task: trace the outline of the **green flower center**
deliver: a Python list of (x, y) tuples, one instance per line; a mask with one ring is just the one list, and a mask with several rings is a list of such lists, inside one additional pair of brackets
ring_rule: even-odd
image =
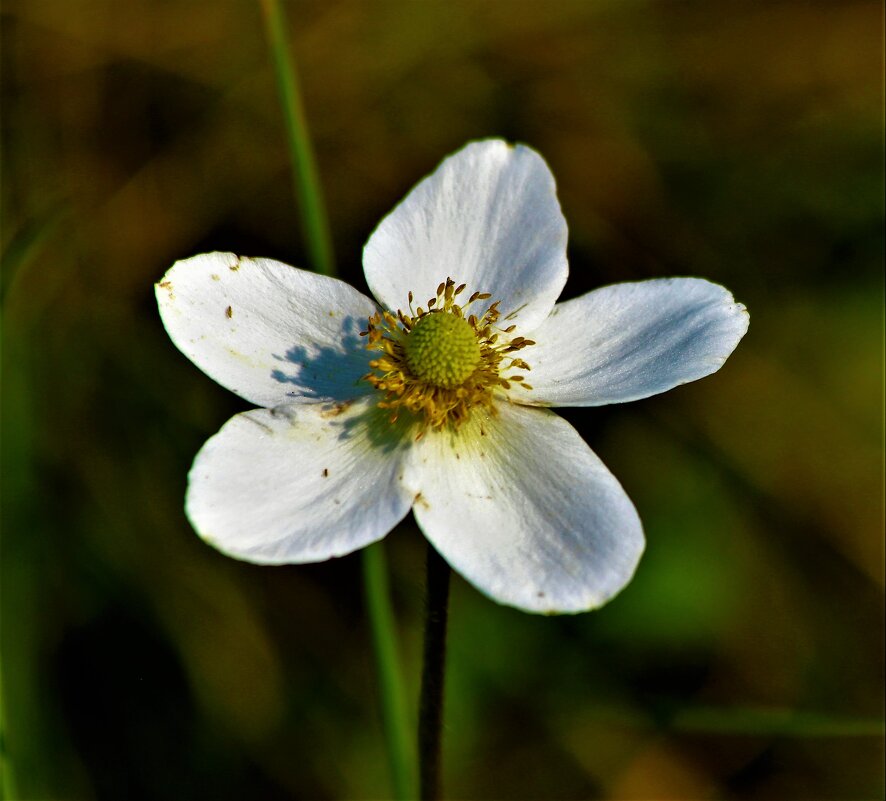
[(475, 291), (466, 301), (458, 298), (467, 287), (448, 278), (437, 287), (436, 296), (429, 299), (425, 307), (413, 308), (414, 293), (408, 292), (408, 312), (380, 310), (367, 319), (367, 330), (360, 333), (367, 338), (366, 349), (379, 352), (378, 357), (369, 361), (370, 372), (362, 377), (382, 394), (377, 407), (390, 410), (390, 420), (393, 424), (404, 410), (420, 420), (419, 438), (430, 428), (439, 430), (450, 424), (454, 430), (467, 419), (475, 407), (483, 407), (489, 415), (495, 413), (494, 397), (516, 384), (531, 390), (523, 375), (510, 372), (515, 370), (528, 371), (531, 367), (516, 354), (536, 342), (514, 334), (516, 322), (502, 329), (498, 325), (500, 300), (488, 305), (479, 318), (469, 310), (473, 303), (490, 300), (491, 293)]
[(474, 373), (481, 361), (481, 347), (474, 329), (467, 320), (460, 316), (442, 312), (436, 312), (423, 315), (409, 333), (404, 344), (405, 360), (412, 374), (421, 381), (446, 389), (452, 389), (461, 385)]

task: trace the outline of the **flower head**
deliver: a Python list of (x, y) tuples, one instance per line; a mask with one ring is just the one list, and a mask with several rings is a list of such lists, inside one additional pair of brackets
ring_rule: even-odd
[(224, 552), (247, 561), (270, 564), (315, 562), (351, 552), (384, 537), (410, 510), (434, 547), (478, 589), (500, 602), (535, 612), (577, 612), (600, 606), (629, 582), (643, 549), (642, 524), (621, 486), (569, 424), (545, 407), (602, 405), (644, 398), (719, 370), (748, 327), (747, 313), (724, 288), (697, 278), (660, 279), (609, 286), (557, 305), (567, 275), (566, 230), (551, 173), (539, 155), (528, 147), (490, 140), (468, 144), (417, 185), (372, 234), (364, 250), (365, 276), (377, 303), (340, 281), (269, 261), (213, 252), (176, 263), (156, 287), (163, 322), (176, 345), (210, 377), (261, 408), (234, 416), (199, 452), (189, 477), (186, 511), (198, 534)]

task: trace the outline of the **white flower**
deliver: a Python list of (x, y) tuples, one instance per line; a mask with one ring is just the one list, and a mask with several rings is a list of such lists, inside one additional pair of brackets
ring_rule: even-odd
[(155, 288), (164, 324), (176, 345), (210, 377), (260, 408), (235, 416), (201, 449), (190, 474), (185, 511), (201, 537), (228, 555), (260, 564), (307, 563), (344, 555), (382, 538), (413, 508), (418, 525), (442, 557), (478, 589), (499, 602), (534, 612), (578, 612), (602, 605), (630, 580), (645, 545), (639, 515), (618, 482), (569, 424), (543, 406), (594, 406), (644, 398), (719, 370), (748, 327), (747, 313), (723, 287), (691, 277), (611, 285), (555, 306), (567, 277), (567, 227), (556, 197), (554, 179), (541, 157), (529, 148), (491, 139), (467, 145), (416, 186), (373, 233), (363, 252), (366, 280), (379, 305), (347, 284), (273, 261), (213, 252), (176, 263)]

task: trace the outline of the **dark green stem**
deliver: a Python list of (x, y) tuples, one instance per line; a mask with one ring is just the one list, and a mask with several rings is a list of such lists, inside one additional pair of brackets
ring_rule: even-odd
[(440, 797), (442, 721), (443, 717), (446, 643), (450, 571), (449, 566), (429, 543), (427, 550), (427, 589), (422, 680), (421, 686), (419, 730), (420, 794), (421, 801), (437, 801)]

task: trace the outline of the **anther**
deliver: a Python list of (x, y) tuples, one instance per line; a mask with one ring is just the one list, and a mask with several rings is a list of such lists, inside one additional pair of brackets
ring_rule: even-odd
[(493, 303), (480, 315), (467, 313), (467, 307), (476, 301), (489, 299), (492, 293), (474, 292), (461, 306), (454, 300), (466, 290), (466, 284), (457, 284), (450, 276), (437, 287), (436, 297), (429, 299), (424, 307), (413, 308), (414, 293), (408, 292), (408, 311), (378, 311), (368, 318), (368, 328), (360, 334), (367, 337), (367, 348), (383, 352), (369, 363), (373, 371), (363, 378), (384, 395), (378, 402), (379, 407), (391, 410), (390, 420), (394, 422), (403, 408), (423, 420), (419, 436), (429, 427), (439, 429), (447, 425), (457, 427), (469, 417), (473, 407), (482, 406), (494, 413), (493, 396), (498, 387), (505, 390), (517, 385), (530, 388), (521, 375), (504, 377), (503, 373), (509, 370), (529, 370), (524, 360), (507, 355), (535, 343), (522, 337), (501, 341), (503, 333), (509, 335), (515, 330), (514, 324), (503, 330), (496, 327), (500, 317), (499, 300)]

